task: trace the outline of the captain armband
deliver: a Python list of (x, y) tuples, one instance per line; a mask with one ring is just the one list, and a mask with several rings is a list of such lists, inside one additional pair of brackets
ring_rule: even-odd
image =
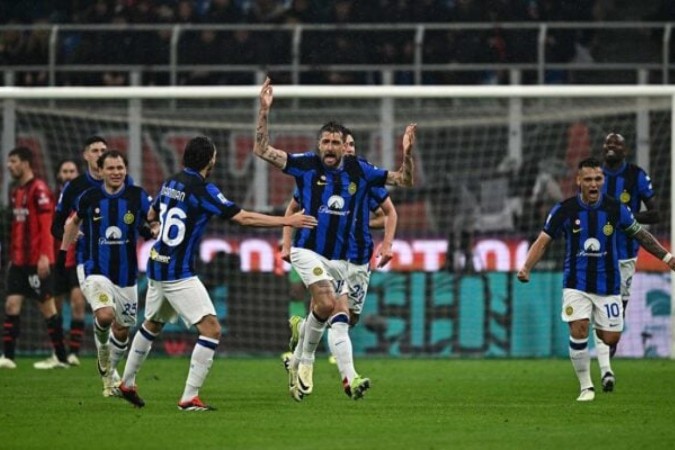
[(636, 235), (642, 228), (642, 227), (639, 222), (635, 221), (627, 228), (623, 230), (627, 235), (631, 237)]

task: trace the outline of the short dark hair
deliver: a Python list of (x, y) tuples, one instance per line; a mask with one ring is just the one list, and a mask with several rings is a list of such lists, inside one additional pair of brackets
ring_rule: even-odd
[(104, 166), (105, 160), (109, 158), (120, 158), (123, 160), (125, 167), (128, 167), (128, 161), (126, 157), (123, 153), (118, 150), (108, 150), (101, 154), (97, 160), (97, 167), (101, 170)]
[(602, 163), (597, 159), (593, 157), (588, 157), (579, 162), (578, 167), (579, 171), (583, 168), (598, 168), (602, 167)]
[(8, 155), (9, 157), (14, 156), (18, 157), (22, 161), (27, 161), (32, 168), (34, 160), (34, 155), (31, 149), (22, 145), (11, 150)]
[(76, 159), (72, 158), (64, 158), (59, 161), (57, 165), (57, 173), (61, 170), (62, 166), (67, 163), (71, 163), (74, 164), (79, 174), (80, 168), (79, 163)]
[(183, 163), (184, 167), (199, 171), (205, 168), (211, 160), (216, 150), (215, 146), (211, 139), (205, 136), (198, 136), (191, 139), (186, 145), (183, 156)]
[(352, 130), (345, 126), (343, 126), (343, 137), (344, 137), (346, 141), (346, 137), (348, 136), (350, 136), (354, 137)]
[(320, 139), (323, 133), (327, 132), (330, 133), (340, 133), (343, 141), (346, 137), (346, 133), (347, 129), (343, 125), (336, 121), (329, 121), (323, 125), (320, 129), (317, 137)]
[(87, 149), (90, 145), (97, 142), (101, 142), (107, 146), (108, 145), (106, 140), (102, 137), (97, 135), (94, 135), (87, 138), (84, 143), (83, 150), (83, 151)]

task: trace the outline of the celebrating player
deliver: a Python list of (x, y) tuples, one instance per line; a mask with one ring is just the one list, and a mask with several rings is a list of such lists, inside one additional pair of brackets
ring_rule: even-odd
[[(368, 194), (368, 208), (375, 213), (375, 217), (369, 220), (359, 216), (352, 225), (354, 234), (349, 240), (350, 249), (347, 263), (350, 270), (347, 275), (349, 311), (349, 324), (337, 323), (328, 329), (328, 343), (339, 369), (344, 390), (350, 398), (359, 399), (365, 390), (353, 392), (349, 381), (357, 376), (354, 369), (352, 346), (347, 331), (358, 323), (366, 296), (370, 277), (370, 261), (373, 251), (373, 241), (369, 228), (384, 228), (384, 239), (380, 246), (378, 267), (384, 267), (393, 257), (392, 247), (397, 221), (396, 211), (387, 191), (384, 187), (372, 187)], [(301, 355), (301, 350), (304, 340), (304, 318), (292, 317), (289, 321), (292, 336), (290, 346), (293, 354), (284, 358), (284, 364), (289, 373), (289, 392), (294, 399), (300, 401), (303, 397), (296, 384), (297, 369)], [(345, 137), (345, 155), (355, 155), (356, 151), (353, 133), (345, 127), (342, 132)], [(291, 237), (289, 230), (284, 229), (282, 255), (290, 255)], [(287, 216), (299, 209), (298, 195), (289, 204), (286, 212)], [(369, 386), (371, 380), (364, 380)], [(364, 236), (361, 240), (356, 236)]]
[(589, 325), (591, 321), (599, 338), (607, 345), (617, 345), (624, 325), (623, 308), (620, 295), (621, 276), (617, 243), (619, 229), (638, 241), (647, 251), (665, 262), (671, 270), (675, 270), (675, 260), (648, 231), (642, 228), (628, 208), (615, 199), (602, 193), (604, 178), (600, 161), (589, 157), (578, 164), (577, 184), (581, 193), (553, 206), (542, 231), (527, 253), (526, 260), (516, 277), (522, 282), (529, 281), (531, 271), (542, 257), (552, 240), (563, 233), (567, 242), (563, 283), (562, 320), (568, 323), (570, 333), (569, 354), (581, 388), (577, 401), (592, 401), (596, 397), (590, 374), (590, 358), (588, 348)]
[[(126, 184), (127, 160), (123, 154), (111, 149), (100, 156), (97, 163), (99, 172), (103, 180), (102, 186), (89, 188), (79, 198), (76, 205), (77, 214), (67, 222), (61, 248), (62, 256), (78, 236), (81, 224), (83, 248), (82, 263), (84, 279), (82, 289), (94, 313), (94, 333), (97, 352), (97, 367), (103, 382), (103, 396), (108, 397), (117, 395), (115, 373), (116, 366), (127, 350), (129, 341), (129, 329), (136, 324), (136, 314), (138, 299), (136, 283), (138, 269), (136, 248), (140, 228), (147, 219), (150, 205), (149, 195), (140, 187)], [(60, 266), (66, 260), (63, 256), (59, 260)]]
[[(292, 383), (304, 397), (313, 391), (313, 366), (316, 349), (327, 325), (345, 324), (337, 327), (336, 339), (346, 343), (349, 339), (348, 332), (349, 314), (347, 285), (349, 266), (350, 239), (362, 239), (363, 227), (353, 228), (354, 221), (367, 219), (369, 214), (367, 194), (372, 187), (381, 187), (385, 184), (408, 186), (413, 185), (413, 171), (412, 148), (415, 136), (416, 124), (409, 125), (404, 136), (403, 163), (399, 171), (382, 170), (350, 155), (343, 156), (345, 143), (342, 125), (332, 122), (325, 123), (319, 131), (317, 150), (299, 154), (290, 154), (269, 145), (268, 116), (273, 100), (273, 89), (268, 77), (261, 87), (259, 112), (254, 149), (256, 155), (296, 179), (299, 195), (298, 203), (318, 219), (317, 229), (312, 231), (300, 230), (295, 236), (295, 241), (289, 258), (308, 288), (313, 301), (312, 309), (305, 321), (303, 343), (297, 371), (297, 383)], [(370, 380), (357, 375), (352, 366), (346, 381), (352, 396), (358, 399), (370, 387)]]
[(194, 325), (199, 333), (190, 361), (190, 366), (184, 390), (178, 404), (179, 409), (185, 411), (199, 411), (215, 409), (200, 400), (199, 391), (210, 370), (221, 333), (221, 328), (212, 302), (206, 289), (195, 273), (194, 260), (208, 220), (215, 215), (231, 220), (243, 226), (262, 227), (277, 227), (286, 226), (312, 228), (316, 225), (316, 218), (300, 214), (289, 217), (271, 216), (254, 212), (245, 211), (224, 196), (216, 186), (206, 181), (216, 163), (217, 152), (214, 143), (207, 137), (196, 137), (188, 142), (183, 157), (184, 170), (165, 181), (151, 208), (161, 222), (159, 238), (151, 249), (147, 270), (149, 286), (146, 298), (145, 320), (134, 337), (121, 384), (119, 388), (124, 398), (137, 407), (143, 407), (146, 402), (137, 394), (136, 375), (148, 354), (155, 339), (163, 329), (164, 324), (179, 316), (188, 327)]
[[(626, 162), (627, 150), (623, 136), (616, 133), (611, 133), (606, 137), (603, 148), (604, 158), (603, 170), (605, 177), (605, 182), (603, 188), (604, 193), (618, 200), (632, 211), (637, 221), (642, 224), (652, 224), (660, 222), (660, 216), (650, 178), (644, 170), (637, 165)], [(617, 236), (617, 247), (621, 277), (621, 294), (624, 318), (630, 295), (630, 288), (635, 270), (639, 246), (637, 241), (619, 230)], [(602, 385), (605, 392), (613, 391), (616, 381), (614, 373), (611, 367), (610, 358), (616, 352), (616, 345), (609, 347), (594, 335), (596, 345), (597, 357), (602, 377)], [(643, 202), (647, 210), (640, 211)]]

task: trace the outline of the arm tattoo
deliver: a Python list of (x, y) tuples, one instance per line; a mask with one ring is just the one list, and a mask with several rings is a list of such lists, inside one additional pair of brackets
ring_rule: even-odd
[(405, 156), (400, 171), (402, 175), (402, 179), (401, 181), (402, 185), (407, 186), (413, 186), (413, 161), (411, 156)]
[(390, 171), (387, 177), (386, 184), (390, 185), (410, 187), (413, 186), (413, 169), (414, 165), (413, 162), (412, 157), (404, 157), (403, 162), (399, 170), (394, 172)]
[(267, 113), (261, 110), (259, 114), (258, 123), (256, 131), (256, 148), (259, 155), (265, 159), (265, 154), (267, 153), (269, 144), (269, 136), (267, 124)]
[(653, 235), (644, 229), (640, 229), (633, 237), (650, 253), (660, 259), (662, 259), (667, 253), (666, 251), (660, 244)]

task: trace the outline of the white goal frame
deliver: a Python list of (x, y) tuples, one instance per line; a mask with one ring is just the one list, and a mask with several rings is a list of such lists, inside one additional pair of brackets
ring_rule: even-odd
[[(519, 130), (522, 98), (550, 98), (573, 97), (602, 98), (631, 97), (636, 99), (636, 114), (640, 115), (640, 100), (650, 97), (670, 98), (671, 122), (671, 138), (670, 193), (675, 196), (675, 109), (675, 86), (647, 85), (528, 86), (295, 86), (283, 85), (274, 87), (275, 98), (297, 99), (308, 98), (338, 99), (343, 98), (381, 99), (380, 118), (383, 149), (392, 149), (394, 124), (392, 108), (387, 104), (393, 99), (417, 99), (490, 98), (509, 99), (509, 155), (517, 161), (521, 160), (522, 135)], [(13, 148), (15, 140), (15, 109), (17, 100), (74, 100), (78, 99), (97, 100), (128, 100), (129, 158), (131, 175), (140, 180), (141, 160), (141, 119), (142, 107), (140, 99), (249, 99), (256, 103), (259, 95), (259, 86), (201, 86), (196, 87), (48, 87), (40, 88), (0, 87), (3, 119), (2, 136), (2, 160), (6, 161), (8, 152)], [(255, 181), (261, 192), (267, 192), (266, 165), (260, 160), (256, 172)], [(649, 167), (648, 145), (646, 150), (640, 148), (640, 118), (638, 117), (638, 133), (637, 164)], [(671, 203), (670, 220), (671, 249), (675, 249), (675, 208)], [(671, 277), (671, 320), (675, 330), (675, 277)], [(385, 152), (382, 163), (384, 167), (392, 167), (395, 155)], [(7, 199), (8, 177), (3, 177), (2, 192), (3, 202)], [(256, 207), (265, 207), (265, 198), (259, 195), (256, 200)], [(671, 350), (671, 358), (675, 358), (675, 334), (673, 332)], [(418, 125), (424, 129), (424, 122)]]

